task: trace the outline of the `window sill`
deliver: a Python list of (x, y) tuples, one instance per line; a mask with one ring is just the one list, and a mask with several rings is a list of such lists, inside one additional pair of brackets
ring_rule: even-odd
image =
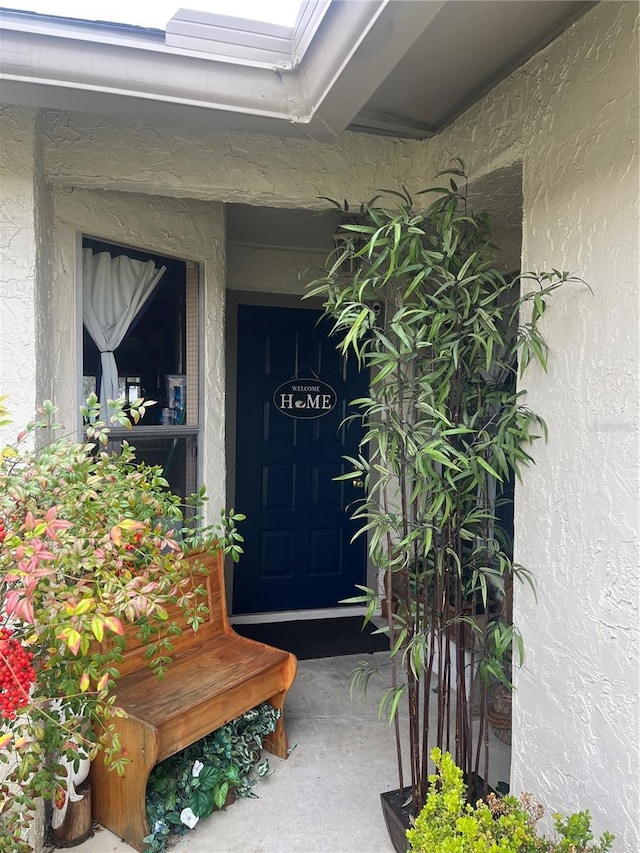
[(147, 426), (142, 424), (138, 424), (129, 429), (117, 426), (113, 426), (109, 428), (109, 440), (115, 440), (130, 439), (133, 435), (144, 438), (152, 438), (175, 437), (199, 435), (202, 428), (198, 425), (153, 425)]

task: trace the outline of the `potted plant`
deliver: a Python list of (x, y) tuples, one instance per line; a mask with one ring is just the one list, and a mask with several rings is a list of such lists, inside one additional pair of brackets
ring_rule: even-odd
[[(413, 817), (420, 811), (427, 793), (429, 753), (432, 747), (451, 748), (475, 797), (479, 776), (488, 777), (487, 693), (492, 681), (508, 685), (513, 647), (522, 656), (521, 640), (508, 606), (513, 577), (532, 583), (531, 575), (514, 561), (501, 503), (508, 501), (514, 478), (531, 460), (528, 446), (546, 431), (542, 419), (527, 408), (518, 379), (533, 358), (545, 368), (547, 351), (539, 326), (549, 295), (571, 277), (562, 272), (505, 276), (495, 258), (488, 216), (469, 209), (464, 163), (457, 161), (443, 174), (449, 184), (424, 191), (437, 196), (425, 208), (418, 207), (406, 191), (388, 193), (390, 207), (366, 205), (357, 220), (343, 224), (340, 239), (321, 274), (308, 285), (307, 297), (321, 297), (340, 351), (371, 373), (369, 396), (353, 401), (351, 417), (363, 420), (364, 434), (358, 457), (348, 459), (352, 470), (342, 479), (363, 479), (367, 496), (352, 507), (352, 518), (361, 521), (360, 535), (368, 536), (370, 560), (383, 576), (377, 589), (364, 587), (350, 602), (367, 604), (367, 621), (376, 613), (383, 588), (390, 647), (390, 685), (381, 703), (394, 723), (398, 761), (399, 791)], [(354, 674), (355, 681), (364, 686), (377, 668), (363, 663)], [(397, 708), (406, 701), (406, 736), (402, 732)], [(402, 754), (408, 749), (409, 779), (405, 782)], [(477, 672), (480, 694), (472, 700), (471, 686)], [(397, 849), (407, 848), (402, 825)]]
[(594, 839), (589, 811), (579, 812), (564, 819), (560, 814), (553, 814), (555, 828), (559, 838), (555, 840), (541, 837), (535, 827), (544, 815), (544, 809), (529, 793), (501, 798), (489, 793), (486, 801), (468, 802), (461, 769), (457, 767), (449, 753), (443, 754), (437, 747), (430, 753), (437, 772), (429, 777), (429, 787), (425, 805), (416, 819), (415, 826), (407, 832), (410, 848), (415, 853), (444, 853), (454, 850), (464, 853), (604, 853), (611, 849), (614, 839), (610, 833), (604, 832), (597, 843), (592, 843)]
[[(206, 609), (191, 576), (196, 570), (184, 554), (197, 542), (199, 549), (225, 547), (235, 559), (240, 548), (233, 512), (220, 530), (200, 530), (186, 525), (180, 498), (171, 494), (160, 468), (138, 463), (126, 441), (118, 455), (105, 453), (108, 431), (95, 396), (91, 396), (83, 410), (86, 440), (78, 442), (59, 435), (55, 406), (48, 401), (14, 445), (3, 448), (0, 457), (0, 760), (9, 763), (7, 779), (2, 785), (1, 848), (18, 853), (30, 849), (23, 838), (38, 797), (52, 800), (60, 811), (66, 803), (68, 770), (103, 749), (116, 772), (123, 772), (128, 760), (113, 738), (113, 689), (117, 679), (125, 623), (136, 623), (149, 646), (149, 666), (160, 676), (171, 656), (171, 637), (178, 625), (167, 627), (167, 608), (175, 603), (186, 616), (188, 624), (196, 631)], [(129, 427), (144, 414), (146, 402), (137, 399), (125, 412), (122, 401), (115, 404), (112, 420)], [(7, 411), (0, 397), (0, 425), (7, 426)], [(195, 513), (206, 496), (202, 490), (193, 500)]]

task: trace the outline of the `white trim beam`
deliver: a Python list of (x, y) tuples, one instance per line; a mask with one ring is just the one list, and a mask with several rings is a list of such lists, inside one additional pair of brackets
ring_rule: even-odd
[(0, 11), (2, 50), (0, 56), (0, 94), (5, 101), (52, 108), (138, 116), (143, 119), (202, 120), (211, 127), (327, 139), (337, 137), (347, 127), (385, 77), (436, 14), (443, 2), (418, 3), (365, 0), (351, 3), (338, 0), (316, 0), (305, 5), (294, 29), (199, 13), (181, 11), (169, 24), (165, 42), (162, 31), (4, 11)]
[(431, 0), (427, 3), (408, 0), (359, 0), (355, 2), (341, 0), (332, 3), (324, 19), (322, 28), (308, 50), (301, 67), (308, 100), (313, 106), (312, 114), (301, 118), (315, 138), (337, 137), (350, 124), (391, 71), (446, 4), (447, 0)]

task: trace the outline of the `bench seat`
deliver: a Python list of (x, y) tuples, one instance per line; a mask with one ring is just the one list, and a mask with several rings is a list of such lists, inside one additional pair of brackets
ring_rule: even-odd
[[(149, 774), (155, 765), (264, 701), (281, 710), (288, 690), (295, 677), (297, 662), (292, 654), (239, 636), (228, 626), (221, 555), (200, 554), (189, 557), (208, 569), (208, 574), (194, 576), (194, 584), (206, 586), (209, 615), (197, 632), (186, 626), (175, 640), (175, 653), (163, 679), (159, 681), (144, 662), (144, 646), (135, 635), (135, 629), (127, 627), (127, 649), (119, 669), (123, 677), (118, 681), (115, 705), (127, 711), (127, 717), (116, 719), (116, 728), (124, 753), (130, 762), (122, 778), (107, 768), (101, 755), (92, 763), (93, 817), (140, 852), (144, 850), (143, 840), (150, 832), (146, 816), (146, 787)], [(275, 731), (265, 739), (265, 748), (284, 759), (288, 754), (288, 744), (282, 714)], [(175, 608), (169, 617), (177, 616)]]
[(285, 687), (282, 675), (289, 657), (288, 653), (246, 639), (234, 634), (220, 637), (194, 646), (176, 655), (171, 666), (163, 680), (159, 682), (150, 669), (124, 677), (118, 684), (116, 703), (126, 709), (129, 715), (143, 719), (157, 728), (159, 740), (157, 762), (175, 753), (177, 744), (192, 743), (253, 707), (281, 692)]

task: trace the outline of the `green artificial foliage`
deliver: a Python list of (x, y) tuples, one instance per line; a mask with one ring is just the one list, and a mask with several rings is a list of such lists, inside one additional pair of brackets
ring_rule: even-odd
[(270, 772), (267, 759), (256, 765), (266, 736), (275, 730), (281, 712), (267, 703), (263, 703), (157, 765), (152, 771), (147, 787), (146, 808), (151, 833), (145, 840), (148, 853), (164, 851), (171, 836), (180, 836), (189, 831), (188, 820), (194, 817), (201, 818), (224, 806), (230, 792), (243, 797), (255, 796), (252, 789), (256, 781)]
[[(365, 427), (358, 456), (346, 459), (350, 470), (339, 479), (364, 481), (367, 496), (350, 507), (351, 517), (361, 523), (358, 535), (367, 537), (370, 559), (386, 592), (390, 648), (390, 683), (380, 707), (395, 724), (400, 789), (404, 787), (402, 749), (408, 751), (414, 815), (425, 801), (430, 747), (452, 748), (467, 781), (488, 773), (488, 693), (498, 682), (511, 687), (512, 655), (520, 662), (524, 649), (508, 603), (514, 578), (534, 585), (530, 573), (514, 561), (508, 526), (501, 517), (500, 505), (511, 502), (514, 482), (532, 462), (531, 445), (547, 433), (543, 419), (527, 406), (522, 376), (531, 364), (546, 371), (548, 349), (542, 333), (545, 311), (556, 289), (575, 279), (561, 271), (507, 275), (492, 243), (490, 217), (470, 208), (464, 164), (456, 160), (444, 183), (426, 190), (435, 200), (425, 203), (421, 192), (415, 200), (405, 191), (386, 191), (353, 214), (340, 203), (344, 221), (336, 236), (336, 247), (319, 276), (309, 283), (306, 296), (322, 300), (340, 351), (346, 358), (354, 358), (371, 377), (369, 395), (351, 402), (351, 416)], [(379, 584), (364, 588), (348, 602), (367, 605), (367, 621), (379, 607)], [(480, 672), (479, 718), (476, 725), (470, 692), (471, 672)], [(354, 683), (364, 688), (378, 667), (365, 663), (354, 672)], [(406, 707), (406, 734), (401, 735), (398, 708)]]
[(593, 843), (589, 811), (581, 812), (564, 819), (559, 815), (554, 815), (555, 827), (559, 837), (555, 839), (547, 839), (537, 834), (536, 825), (544, 813), (544, 809), (527, 793), (518, 798), (507, 796), (500, 798), (490, 793), (486, 801), (479, 800), (474, 806), (467, 802), (462, 770), (456, 766), (451, 755), (434, 748), (431, 754), (437, 773), (429, 777), (429, 789), (424, 806), (416, 819), (414, 827), (406, 832), (413, 853), (605, 853), (611, 849), (614, 837), (605, 831), (597, 843)]

